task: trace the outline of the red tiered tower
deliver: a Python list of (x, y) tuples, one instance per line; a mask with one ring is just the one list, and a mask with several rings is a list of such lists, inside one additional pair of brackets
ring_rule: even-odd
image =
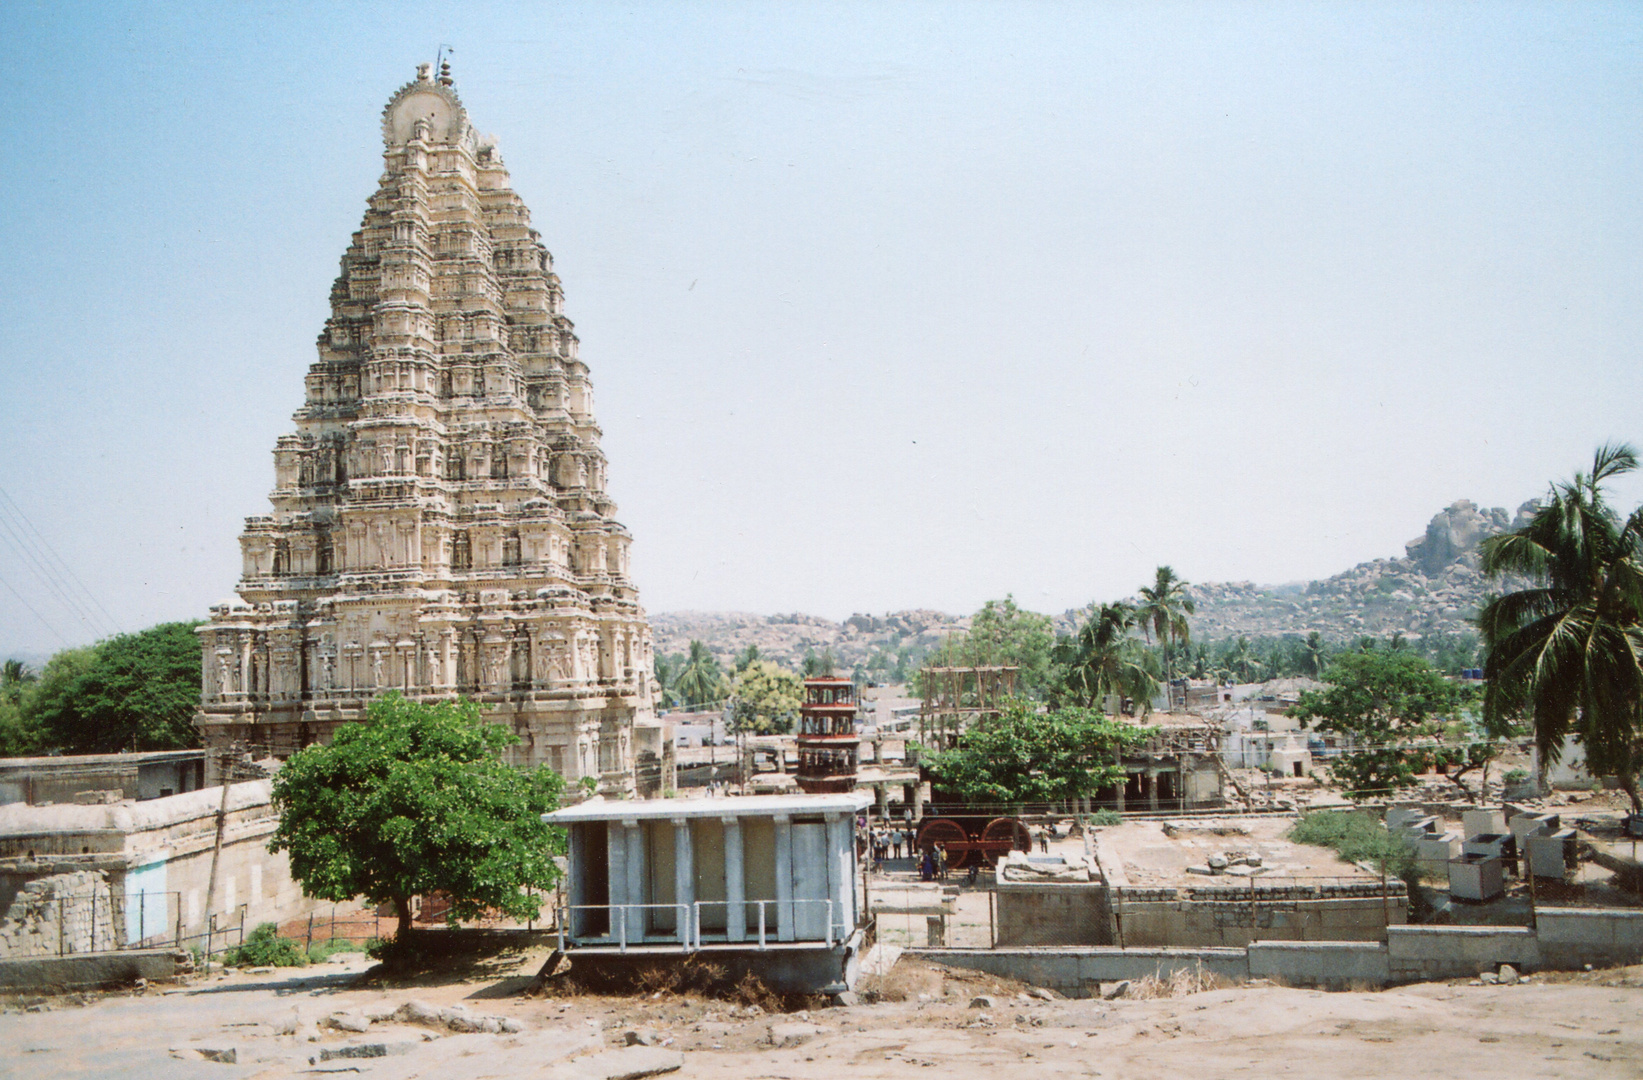
[(855, 726), (856, 706), (854, 685), (848, 678), (820, 677), (805, 680), (805, 699), (801, 712), (797, 742), (799, 763), (796, 779), (801, 790), (809, 794), (848, 793), (855, 788), (859, 739)]

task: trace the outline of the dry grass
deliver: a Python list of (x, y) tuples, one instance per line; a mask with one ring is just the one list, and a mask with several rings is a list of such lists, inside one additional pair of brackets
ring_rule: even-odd
[(1234, 983), (1212, 972), (1205, 971), (1200, 963), (1193, 968), (1175, 969), (1167, 975), (1160, 973), (1144, 977), (1132, 984), (1127, 996), (1139, 1000), (1180, 997), (1195, 993), (1231, 987)]

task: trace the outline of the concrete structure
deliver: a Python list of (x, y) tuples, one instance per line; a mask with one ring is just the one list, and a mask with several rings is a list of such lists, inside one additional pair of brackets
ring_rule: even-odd
[(1053, 989), (1071, 997), (1089, 997), (1101, 983), (1149, 976), (1166, 977), (1176, 971), (1211, 973), (1226, 979), (1277, 978), (1291, 985), (1350, 988), (1472, 976), (1510, 964), (1521, 971), (1635, 964), (1643, 960), (1643, 910), (1539, 908), (1536, 928), (1481, 926), (1391, 926), (1385, 943), (1338, 941), (1256, 941), (1243, 948), (1142, 948), (1130, 947), (1020, 948), (985, 950), (909, 949), (909, 953), (952, 966), (969, 968)]
[(511, 183), (493, 138), (476, 133), (446, 74), (434, 78), (425, 65), (383, 111), (384, 172), (345, 255), (294, 432), (277, 440), (271, 514), (246, 519), (238, 597), (214, 608), (201, 629), (203, 697), (197, 720), (209, 751), (249, 745), (256, 756), (282, 757), (362, 716), (371, 696), (392, 690), (423, 699), (469, 695), (521, 737), (511, 756), (521, 765), (548, 765), (571, 781), (593, 776), (611, 794), (634, 790), (633, 725), (653, 710), (652, 643), (630, 572), (630, 533), (615, 519), (589, 380), (550, 256)]
[(1453, 898), (1480, 902), (1489, 900), (1501, 895), (1504, 890), (1504, 875), (1502, 861), (1499, 857), (1482, 854), (1467, 854), (1449, 860), (1447, 868), (1450, 894)]
[(0, 807), (0, 955), (46, 955), (204, 936), (214, 915), (220, 927), (286, 920), (313, 907), (290, 876), (287, 855), (269, 853), (266, 845), (278, 822), (269, 800), (270, 781), (260, 780), (140, 802), (34, 807), (18, 804)]
[(97, 796), (97, 801), (142, 800), (161, 798), (195, 790), (203, 785), (205, 753), (202, 749), (134, 753), (13, 758), (0, 758), (0, 805), (20, 802), (35, 805), (87, 801), (87, 796)]
[[(818, 992), (852, 986), (864, 912), (856, 838), (856, 815), (869, 804), (864, 794), (842, 794), (619, 801), (593, 800), (543, 816), (546, 821), (567, 828), (569, 844), (568, 903), (562, 918), (567, 948), (585, 955), (632, 953), (680, 955), (705, 949), (715, 952), (714, 961), (752, 963), (769, 985)], [(746, 953), (781, 954), (755, 958)]]

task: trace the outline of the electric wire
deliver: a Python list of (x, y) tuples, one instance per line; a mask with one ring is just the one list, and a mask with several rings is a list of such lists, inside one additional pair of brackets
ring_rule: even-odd
[(0, 497), (36, 539), (51, 561), (55, 562), (67, 580), (103, 617), (109, 629), (117, 633), (119, 629), (118, 621), (102, 606), (95, 593), (89, 590), (68, 564), (62, 560), (22, 509), (4, 489), (0, 487)]

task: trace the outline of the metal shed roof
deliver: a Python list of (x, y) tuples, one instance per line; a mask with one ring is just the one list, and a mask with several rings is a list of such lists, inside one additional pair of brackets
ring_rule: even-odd
[(543, 820), (555, 824), (595, 821), (708, 817), (738, 817), (828, 813), (854, 813), (871, 805), (872, 797), (865, 793), (810, 795), (780, 795), (681, 799), (625, 800), (606, 800), (598, 798), (543, 815)]

